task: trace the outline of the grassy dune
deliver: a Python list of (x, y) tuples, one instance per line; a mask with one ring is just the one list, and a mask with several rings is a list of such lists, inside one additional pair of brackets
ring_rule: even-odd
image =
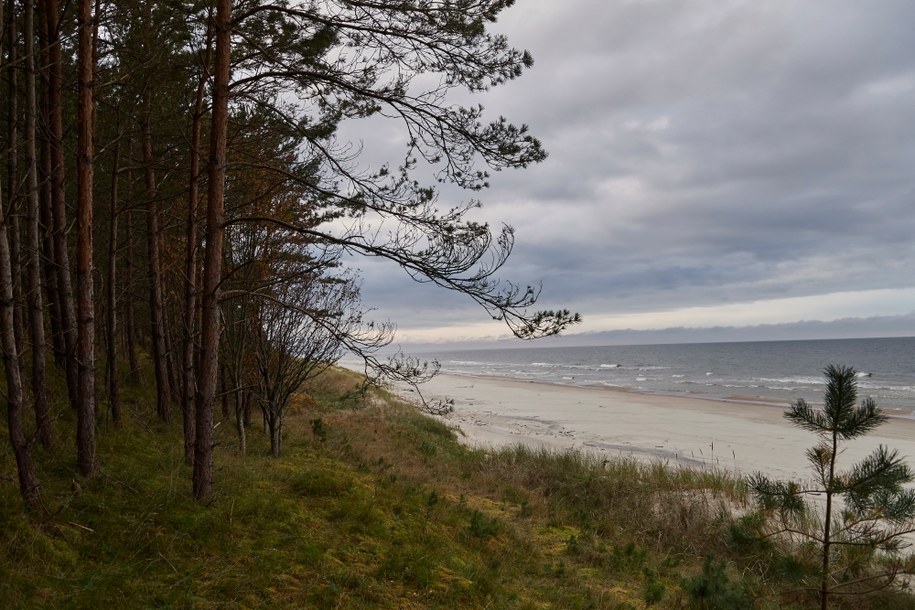
[[(45, 512), (24, 515), (17, 491), (13, 457), (4, 443), (0, 463), (0, 608), (658, 608), (806, 608), (816, 600), (792, 589), (792, 576), (805, 568), (773, 547), (756, 542), (733, 516), (747, 509), (744, 485), (724, 474), (621, 461), (603, 462), (578, 453), (553, 453), (517, 447), (493, 453), (462, 447), (454, 430), (379, 390), (363, 396), (354, 391), (359, 380), (351, 373), (333, 370), (299, 396), (288, 418), (283, 456), (267, 458), (268, 442), (255, 423), (250, 431), (248, 456), (240, 456), (229, 420), (218, 426), (217, 495), (207, 507), (190, 499), (190, 468), (183, 463), (179, 429), (156, 423), (150, 396), (135, 387), (127, 397), (128, 424), (120, 431), (103, 424), (99, 436), (100, 478), (82, 481), (75, 471), (71, 413), (62, 409), (58, 422), (59, 447), (51, 453), (36, 447)], [(868, 601), (854, 600), (856, 608), (910, 608), (911, 597), (888, 593)]]

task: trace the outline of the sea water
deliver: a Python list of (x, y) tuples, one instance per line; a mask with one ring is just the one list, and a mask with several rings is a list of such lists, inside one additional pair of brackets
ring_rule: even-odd
[(616, 387), (642, 392), (783, 405), (801, 398), (815, 404), (821, 403), (824, 389), (823, 369), (829, 364), (852, 366), (858, 373), (859, 398), (870, 397), (894, 416), (913, 417), (915, 412), (915, 337), (896, 338), (854, 339), (588, 347), (540, 347), (432, 352), (418, 355), (438, 360), (444, 373), (486, 376), (580, 386)]

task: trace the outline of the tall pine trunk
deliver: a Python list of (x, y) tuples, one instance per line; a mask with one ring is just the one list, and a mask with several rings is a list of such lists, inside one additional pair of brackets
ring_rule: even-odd
[[(128, 206), (124, 211), (125, 237), (124, 252), (124, 276), (123, 281), (124, 325), (123, 334), (125, 338), (129, 369), (128, 377), (131, 383), (138, 384), (140, 379), (136, 343), (136, 331), (134, 307), (135, 301), (133, 288), (134, 276), (134, 256), (135, 246), (133, 228), (133, 218), (132, 209)], [(127, 185), (128, 189), (127, 200), (132, 201), (134, 178), (132, 170), (127, 171)], [(127, 158), (133, 160), (132, 140), (128, 143)]]
[[(42, 266), (42, 283), (46, 294), (51, 336), (51, 346), (56, 366), (65, 367), (66, 352), (61, 321), (61, 309), (56, 270), (54, 263), (54, 226), (51, 199), (51, 158), (49, 92), (47, 87), (42, 87), (39, 100), (40, 106), (39, 119), (40, 123), (39, 174), (39, 217), (41, 228)], [(43, 18), (43, 12), (39, 10), (37, 24), (40, 51), (39, 64), (46, 71), (49, 64), (49, 37), (47, 31), (47, 20)], [(39, 0), (38, 7), (43, 6)]]
[(106, 321), (106, 376), (110, 413), (116, 429), (121, 427), (121, 417), (119, 387), (117, 368), (117, 277), (118, 207), (120, 163), (120, 142), (122, 135), (119, 124), (116, 144), (113, 153), (109, 216), (109, 234), (106, 289), (107, 316)]
[(17, 353), (21, 356), (24, 352), (24, 331), (22, 276), (23, 278), (20, 217), (20, 199), (18, 156), (20, 146), (19, 137), (19, 74), (20, 70), (17, 43), (17, 31), (16, 4), (14, 0), (8, 0), (8, 27), (6, 39), (8, 48), (7, 59), (8, 92), (7, 99), (8, 106), (7, 139), (7, 204), (9, 208), (8, 221), (14, 304), (14, 325)]
[(36, 140), (37, 134), (37, 86), (34, 35), (34, 0), (24, 0), (24, 42), (26, 58), (26, 97), (25, 156), (27, 179), (27, 239), (26, 290), (30, 335), (32, 346), (31, 374), (33, 402), (39, 440), (43, 446), (50, 447), (53, 443), (53, 425), (49, 413), (45, 361), (46, 353), (41, 274), (41, 244), (40, 205)]
[(831, 436), (831, 451), (829, 455), (829, 467), (825, 489), (826, 503), (823, 527), (823, 535), (821, 553), (821, 567), (820, 594), (821, 610), (827, 610), (830, 592), (830, 564), (832, 548), (831, 533), (834, 489), (836, 476), (836, 464), (838, 448), (838, 432), (833, 430)]
[(167, 357), (167, 344), (164, 325), (164, 304), (160, 256), (158, 194), (153, 160), (151, 124), (152, 91), (147, 89), (141, 134), (146, 194), (148, 199), (147, 220), (147, 246), (150, 292), (149, 298), (152, 344), (152, 355), (156, 381), (157, 413), (162, 422), (171, 423), (171, 389), (169, 379)]
[(12, 278), (9, 242), (7, 235), (6, 210), (0, 210), (0, 269), (0, 344), (6, 379), (6, 392), (8, 428), (11, 445), (16, 460), (20, 494), (28, 506), (35, 507), (38, 503), (39, 489), (32, 458), (30, 446), (23, 429), (23, 392), (20, 368), (14, 332)]
[(64, 182), (64, 156), (62, 106), (62, 61), (59, 25), (59, 0), (44, 0), (45, 19), (48, 50), (47, 56), (48, 134), (50, 154), (50, 189), (53, 230), (53, 253), (60, 310), (61, 333), (64, 339), (66, 379), (71, 406), (78, 411), (79, 391), (77, 380), (75, 308), (67, 241), (67, 227)]
[(93, 268), (93, 194), (94, 160), (94, 65), (92, 0), (80, 0), (77, 7), (78, 47), (77, 170), (77, 376), (79, 394), (77, 413), (77, 446), (78, 466), (82, 475), (90, 477), (96, 474), (95, 444), (95, 404), (96, 400), (95, 377), (95, 328)]
[(215, 34), (215, 64), (213, 83), (212, 123), (211, 127), (206, 232), (206, 246), (203, 266), (200, 339), (201, 343), (197, 379), (198, 383), (193, 491), (195, 498), (201, 501), (208, 499), (212, 492), (213, 473), (212, 454), (214, 437), (213, 427), (217, 380), (219, 339), (220, 335), (218, 289), (221, 280), (225, 226), (225, 192), (231, 40), (231, 15), (232, 5), (230, 0), (217, 0), (214, 28)]
[[(13, 284), (10, 246), (8, 236), (8, 219), (11, 211), (2, 205), (2, 188), (0, 188), (0, 351), (4, 366), (6, 381), (7, 422), (10, 441), (17, 466), (20, 494), (27, 505), (32, 508), (37, 507), (39, 502), (39, 488), (34, 469), (30, 446), (23, 428), (23, 393), (20, 364), (15, 334)], [(4, 21), (3, 6), (0, 2), (0, 29)]]
[(197, 291), (197, 259), (199, 190), (200, 168), (200, 142), (203, 117), (203, 103), (209, 57), (207, 52), (196, 94), (190, 144), (190, 168), (186, 241), (184, 320), (184, 331), (182, 351), (182, 396), (185, 460), (189, 464), (193, 462), (194, 446), (194, 406), (196, 398), (196, 382), (194, 374), (194, 352), (196, 333)]

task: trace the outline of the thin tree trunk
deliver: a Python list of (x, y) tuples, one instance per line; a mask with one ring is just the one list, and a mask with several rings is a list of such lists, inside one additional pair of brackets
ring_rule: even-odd
[(13, 298), (9, 243), (7, 236), (7, 224), (4, 218), (0, 227), (0, 347), (2, 351), (6, 380), (7, 416), (10, 441), (16, 461), (20, 493), (27, 505), (34, 507), (38, 506), (39, 488), (34, 468), (30, 447), (23, 430), (23, 394), (19, 361), (16, 351), (13, 323)]
[[(14, 333), (13, 298), (11, 256), (7, 232), (9, 210), (0, 205), (0, 350), (4, 366), (6, 381), (7, 418), (10, 441), (16, 462), (20, 493), (28, 507), (37, 507), (39, 499), (39, 488), (34, 469), (30, 446), (24, 433), (23, 424), (23, 394), (20, 365)], [(2, 23), (2, 7), (0, 7), (0, 23)]]
[(171, 389), (169, 381), (167, 358), (167, 345), (164, 324), (164, 310), (159, 240), (159, 219), (156, 178), (153, 163), (151, 125), (152, 92), (147, 90), (142, 128), (143, 161), (145, 166), (144, 176), (147, 196), (149, 200), (147, 214), (147, 247), (149, 271), (150, 293), (149, 297), (152, 341), (152, 355), (156, 381), (157, 413), (162, 422), (171, 423)]
[(77, 177), (77, 360), (79, 401), (77, 412), (77, 444), (78, 464), (81, 474), (88, 477), (94, 476), (96, 472), (95, 447), (95, 404), (96, 400), (95, 379), (95, 325), (93, 271), (93, 230), (94, 120), (94, 61), (93, 36), (94, 32), (91, 0), (79, 0), (77, 9), (78, 37), (78, 54)]
[(27, 219), (28, 229), (27, 268), (26, 281), (30, 335), (32, 346), (32, 394), (39, 441), (47, 448), (53, 445), (53, 426), (49, 413), (45, 361), (46, 343), (42, 300), (40, 208), (36, 142), (37, 132), (36, 121), (37, 109), (35, 48), (34, 41), (34, 0), (24, 0), (24, 39), (26, 58), (26, 111), (25, 158), (28, 177)]
[[(134, 247), (132, 211), (128, 206), (125, 210), (125, 240), (124, 291), (124, 331), (128, 361), (130, 371), (128, 377), (132, 384), (140, 383), (139, 369), (136, 345), (136, 331), (134, 309), (133, 274)], [(128, 171), (127, 177), (128, 191), (132, 191), (133, 181), (133, 171)], [(132, 144), (128, 143), (128, 159), (133, 159)], [(128, 200), (133, 200), (128, 192)]]
[[(170, 398), (170, 405), (181, 401), (182, 387), (176, 360), (175, 335), (180, 333), (179, 315), (169, 315), (168, 304), (176, 304), (177, 298), (168, 299), (164, 290), (164, 280), (159, 284), (163, 286), (162, 301), (162, 326), (164, 338), (165, 349), (164, 353)], [(164, 277), (161, 267), (160, 262), (160, 276)]]
[[(52, 165), (51, 158), (49, 88), (44, 85), (40, 91), (40, 111), (38, 116), (40, 121), (39, 196), (42, 254), (42, 281), (47, 299), (48, 314), (51, 334), (51, 345), (55, 364), (61, 368), (65, 367), (66, 353), (61, 320), (61, 309), (56, 270), (54, 262), (54, 226), (51, 199), (51, 183)], [(49, 38), (47, 30), (48, 21), (44, 17), (45, 7), (42, 0), (37, 0), (37, 29), (40, 53), (38, 62), (46, 82), (49, 63)]]
[[(48, 305), (48, 315), (50, 323), (51, 341), (51, 346), (55, 364), (61, 368), (66, 366), (66, 350), (61, 319), (61, 306), (57, 278), (57, 271), (54, 259), (53, 214), (51, 208), (50, 185), (50, 152), (47, 138), (42, 138), (40, 153), (39, 209), (41, 230), (42, 264), (42, 283), (44, 287)], [(47, 129), (42, 129), (43, 133), (47, 133)]]
[(209, 57), (206, 53), (203, 71), (197, 88), (191, 132), (190, 151), (190, 173), (186, 241), (185, 287), (184, 312), (184, 331), (182, 353), (183, 390), (182, 395), (185, 459), (188, 464), (192, 463), (194, 450), (194, 411), (196, 382), (194, 375), (194, 350), (196, 334), (197, 294), (197, 252), (199, 187), (200, 171), (200, 142), (203, 117), (203, 103)]
[(19, 169), (18, 165), (19, 137), (19, 82), (18, 75), (20, 70), (17, 45), (17, 23), (14, 0), (8, 0), (8, 26), (7, 35), (8, 57), (8, 121), (7, 146), (8, 150), (7, 165), (7, 185), (8, 189), (7, 200), (10, 212), (8, 218), (9, 236), (14, 304), (14, 327), (17, 351), (20, 356), (24, 353), (24, 334), (22, 277), (21, 246)]
[[(243, 410), (244, 412), (243, 402), (236, 399), (235, 416), (236, 429), (239, 440), (239, 449), (241, 457), (246, 455), (246, 427), (244, 421)], [(238, 398), (238, 393), (235, 394)]]
[(213, 84), (212, 123), (210, 138), (210, 148), (206, 235), (206, 247), (204, 256), (199, 368), (197, 376), (198, 384), (193, 491), (195, 498), (200, 501), (206, 501), (212, 493), (213, 471), (213, 426), (217, 379), (219, 339), (220, 335), (218, 289), (221, 281), (225, 227), (225, 189), (228, 118), (228, 102), (231, 48), (231, 16), (232, 4), (230, 0), (217, 0), (215, 22), (215, 66)]
[(268, 426), (270, 438), (271, 450), (271, 454), (273, 457), (277, 457), (281, 454), (282, 434), (282, 420), (277, 414), (272, 414), (268, 416)]
[(838, 443), (837, 431), (832, 431), (832, 448), (828, 478), (826, 485), (826, 502), (822, 549), (822, 568), (820, 595), (821, 599), (821, 610), (827, 610), (829, 594), (829, 579), (831, 544), (832, 507), (833, 499), (833, 489), (835, 481), (835, 466), (837, 457)]
[(121, 416), (119, 390), (119, 383), (117, 371), (117, 266), (116, 259), (117, 253), (118, 219), (118, 196), (120, 164), (120, 141), (121, 133), (119, 127), (117, 136), (118, 140), (113, 153), (110, 200), (109, 225), (108, 262), (106, 291), (107, 314), (106, 326), (107, 348), (106, 369), (109, 404), (112, 420), (116, 428), (121, 428)]
[(51, 205), (53, 228), (53, 258), (55, 266), (60, 308), (61, 330), (64, 340), (67, 386), (71, 406), (78, 411), (79, 391), (77, 382), (76, 339), (74, 300), (66, 233), (67, 228), (64, 192), (64, 155), (62, 109), (62, 63), (59, 24), (59, 9), (58, 0), (44, 0), (44, 4), (48, 47), (48, 112), (49, 128)]

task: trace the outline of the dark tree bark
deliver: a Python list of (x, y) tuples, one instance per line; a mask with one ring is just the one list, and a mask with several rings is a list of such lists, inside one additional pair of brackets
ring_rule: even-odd
[[(48, 94), (48, 87), (42, 87), (39, 98), (41, 109), (39, 116), (40, 131), (39, 186), (39, 201), (41, 232), (42, 262), (42, 283), (46, 294), (51, 335), (51, 344), (55, 364), (61, 368), (65, 367), (66, 352), (61, 321), (61, 309), (56, 270), (54, 262), (54, 225), (51, 204), (51, 154)], [(37, 24), (40, 52), (38, 65), (46, 67), (50, 64), (47, 22), (39, 10)], [(39, 0), (38, 7), (42, 6)]]
[(48, 137), (50, 153), (50, 188), (53, 231), (53, 256), (59, 297), (61, 330), (65, 352), (64, 363), (71, 407), (78, 411), (79, 391), (77, 380), (75, 308), (66, 233), (67, 229), (64, 183), (64, 155), (62, 105), (62, 61), (59, 25), (59, 0), (44, 0), (42, 4), (46, 26), (48, 52), (47, 61)]
[(6, 210), (0, 210), (0, 348), (2, 352), (6, 381), (7, 415), (10, 440), (16, 461), (20, 492), (24, 501), (31, 507), (37, 506), (39, 497), (39, 489), (32, 459), (31, 450), (23, 429), (23, 391), (21, 379), (20, 367), (14, 333), (12, 280), (10, 262), (10, 249), (7, 235)]
[(213, 426), (217, 381), (219, 338), (220, 334), (218, 292), (222, 271), (225, 224), (225, 200), (226, 156), (228, 121), (228, 102), (231, 52), (231, 18), (232, 4), (230, 0), (217, 0), (214, 28), (215, 36), (215, 62), (213, 83), (206, 232), (206, 245), (203, 265), (200, 339), (201, 343), (197, 377), (198, 385), (193, 489), (194, 497), (201, 502), (207, 500), (212, 493), (213, 473), (212, 455), (213, 447)]
[[(134, 279), (134, 254), (135, 246), (133, 234), (132, 209), (128, 206), (124, 211), (125, 234), (124, 275), (123, 283), (124, 287), (124, 332), (129, 369), (128, 379), (134, 384), (139, 383), (139, 366), (137, 357), (133, 283)], [(127, 171), (128, 200), (132, 200), (131, 194), (134, 181), (132, 171)], [(132, 143), (128, 143), (127, 159), (133, 159)]]
[(20, 147), (19, 136), (19, 75), (20, 71), (17, 42), (17, 29), (16, 4), (14, 0), (8, 0), (8, 10), (6, 39), (7, 53), (7, 107), (8, 111), (7, 122), (7, 193), (9, 238), (14, 302), (14, 327), (17, 351), (20, 356), (24, 353), (24, 335), (22, 275), (23, 277), (20, 218), (21, 212), (20, 208), (21, 200), (19, 182), (18, 152)]
[(184, 331), (182, 351), (182, 396), (185, 460), (189, 464), (193, 462), (194, 446), (194, 412), (196, 380), (194, 374), (194, 352), (196, 333), (197, 297), (197, 260), (199, 189), (200, 169), (200, 145), (204, 96), (209, 58), (207, 53), (203, 61), (203, 70), (197, 88), (192, 122), (190, 146), (190, 172), (186, 237), (185, 285), (184, 304)]
[(50, 160), (49, 147), (46, 138), (41, 138), (40, 147), (39, 215), (41, 228), (41, 238), (42, 258), (41, 262), (42, 282), (46, 297), (51, 337), (51, 347), (55, 365), (61, 368), (65, 368), (66, 350), (61, 320), (60, 293), (58, 289), (57, 274), (54, 257), (53, 216), (51, 208), (50, 185), (48, 178), (50, 174)]
[(167, 360), (167, 344), (164, 325), (164, 303), (160, 255), (159, 215), (156, 178), (153, 162), (153, 152), (151, 126), (152, 91), (147, 90), (142, 126), (142, 139), (145, 187), (148, 200), (147, 219), (147, 246), (150, 292), (149, 297), (153, 361), (156, 381), (157, 413), (162, 422), (171, 423), (171, 391)]
[(53, 445), (53, 426), (49, 413), (45, 363), (46, 343), (44, 324), (41, 273), (41, 245), (40, 206), (36, 141), (37, 133), (37, 89), (34, 32), (34, 0), (24, 0), (24, 43), (26, 58), (26, 95), (25, 158), (27, 177), (27, 261), (26, 286), (30, 336), (32, 345), (31, 356), (32, 394), (39, 441), (47, 448)]
[(77, 173), (77, 380), (78, 393), (77, 414), (77, 445), (78, 467), (82, 475), (90, 477), (96, 475), (95, 442), (96, 417), (95, 412), (96, 395), (95, 380), (95, 325), (93, 271), (93, 201), (94, 153), (94, 33), (92, 9), (92, 0), (79, 0), (77, 7), (78, 39), (78, 56)]
[[(37, 507), (39, 500), (39, 486), (35, 475), (30, 446), (23, 430), (23, 391), (20, 365), (14, 327), (14, 301), (10, 246), (8, 237), (10, 209), (2, 205), (2, 187), (0, 187), (0, 350), (4, 366), (6, 385), (5, 389), (9, 438), (17, 466), (20, 494), (28, 507)], [(3, 6), (0, 2), (0, 29), (4, 23)]]
[(241, 456), (245, 456), (247, 447), (246, 426), (245, 415), (246, 407), (250, 397), (250, 393), (244, 390), (235, 389), (235, 416), (236, 430), (239, 441), (239, 452)]
[(113, 151), (109, 216), (109, 235), (106, 292), (107, 315), (106, 324), (106, 377), (110, 409), (112, 420), (116, 428), (121, 428), (121, 417), (118, 374), (117, 369), (117, 265), (118, 209), (120, 162), (120, 144), (121, 134), (119, 128), (117, 136), (118, 140)]

